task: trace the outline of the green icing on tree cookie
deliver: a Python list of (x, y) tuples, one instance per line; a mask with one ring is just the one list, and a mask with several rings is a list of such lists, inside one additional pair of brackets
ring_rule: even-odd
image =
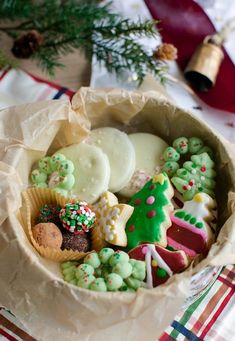
[(156, 176), (147, 182), (141, 190), (132, 197), (130, 204), (134, 207), (134, 211), (126, 225), (126, 232), (128, 241), (127, 248), (130, 249), (134, 248), (142, 242), (153, 243), (158, 243), (162, 245), (166, 243), (166, 230), (171, 224), (169, 214), (173, 209), (173, 207), (170, 200), (173, 195), (173, 189), (166, 174), (164, 173)]
[(207, 153), (203, 153), (199, 155), (195, 155), (191, 156), (191, 161), (188, 161), (183, 164), (183, 168), (178, 169), (174, 177), (172, 178), (172, 182), (175, 186), (178, 191), (183, 194), (183, 198), (187, 201), (192, 199), (196, 193), (200, 192), (204, 192), (213, 197), (214, 197), (214, 193), (215, 183), (214, 179), (216, 175), (214, 168), (213, 170), (214, 164), (210, 157)]

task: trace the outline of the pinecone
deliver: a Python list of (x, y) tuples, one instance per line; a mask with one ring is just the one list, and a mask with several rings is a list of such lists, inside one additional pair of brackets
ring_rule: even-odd
[(25, 34), (15, 41), (11, 51), (12, 51), (13, 55), (18, 58), (29, 58), (34, 52), (38, 50), (43, 41), (43, 37), (38, 31), (34, 30), (31, 31)]
[(177, 59), (177, 49), (174, 45), (166, 43), (163, 43), (158, 47), (154, 53), (154, 57), (157, 59), (164, 60), (173, 60)]

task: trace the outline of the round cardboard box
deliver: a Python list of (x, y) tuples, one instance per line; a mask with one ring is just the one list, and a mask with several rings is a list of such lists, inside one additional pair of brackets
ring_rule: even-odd
[[(231, 211), (233, 200), (231, 195), (228, 208), (228, 193), (234, 189), (235, 180), (234, 173), (234, 157), (233, 146), (203, 122), (184, 110), (176, 107), (156, 93), (129, 92), (117, 89), (107, 90), (94, 90), (84, 87), (73, 97), (72, 106), (67, 101), (51, 101), (20, 106), (3, 110), (0, 114), (3, 127), (1, 134), (0, 191), (1, 189), (0, 232), (0, 304), (11, 310), (36, 339), (80, 341), (132, 340), (139, 341), (156, 339), (170, 322), (188, 295), (192, 273), (204, 269), (207, 265), (218, 266), (234, 262), (235, 230), (235, 218)], [(94, 128), (106, 126), (112, 126), (128, 133), (139, 132), (152, 133), (164, 139), (170, 144), (178, 136), (199, 136), (214, 150), (217, 169), (217, 196), (219, 211), (218, 229), (220, 229), (217, 241), (212, 247), (207, 258), (201, 262), (194, 268), (173, 276), (165, 285), (149, 290), (142, 288), (135, 293), (100, 293), (78, 288), (63, 281), (58, 263), (42, 258), (30, 243), (25, 229), (25, 212), (22, 208), (21, 193), (28, 185), (28, 177), (33, 163), (47, 153), (52, 153), (61, 147), (81, 141), (88, 133), (90, 126)]]

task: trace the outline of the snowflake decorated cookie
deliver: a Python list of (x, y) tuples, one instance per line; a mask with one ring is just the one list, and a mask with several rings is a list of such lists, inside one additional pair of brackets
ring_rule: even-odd
[(188, 256), (192, 258), (199, 254), (206, 254), (214, 239), (214, 234), (209, 224), (214, 219), (213, 210), (215, 207), (215, 202), (207, 193), (197, 193), (191, 201), (185, 202), (183, 208), (175, 210), (171, 216), (172, 226), (167, 231), (167, 239), (168, 245), (176, 250), (183, 250)]
[(119, 204), (116, 196), (112, 193), (107, 191), (102, 194), (100, 200), (93, 206), (96, 213), (97, 218), (95, 226), (92, 232), (92, 240), (93, 246), (95, 250), (99, 250), (103, 247), (107, 245), (107, 243), (119, 246), (125, 247), (127, 244), (127, 239), (125, 230), (125, 226), (133, 211), (134, 210), (132, 206), (124, 204)]
[(130, 205), (134, 207), (134, 211), (126, 225), (126, 232), (128, 241), (127, 246), (128, 250), (134, 248), (143, 242), (152, 243), (156, 243), (165, 246), (167, 245), (166, 230), (171, 226), (170, 214), (173, 210), (173, 206), (171, 202), (174, 192), (167, 175), (163, 173), (153, 177), (152, 179), (148, 181), (142, 189), (131, 198)]
[(141, 244), (129, 252), (130, 258), (134, 260), (145, 261), (146, 265), (146, 277), (145, 279), (147, 288), (152, 288), (162, 284), (167, 281), (169, 277), (176, 273), (181, 272), (186, 269), (189, 264), (188, 259), (184, 251), (172, 251), (164, 248), (159, 245), (149, 244)]
[(69, 191), (73, 188), (75, 181), (74, 175), (73, 174), (74, 170), (74, 166), (72, 161), (67, 159), (63, 154), (57, 154), (51, 157), (44, 157), (38, 161), (38, 168), (34, 169), (31, 173), (31, 178), (34, 187), (43, 188), (51, 188), (58, 192), (62, 195), (67, 196)]

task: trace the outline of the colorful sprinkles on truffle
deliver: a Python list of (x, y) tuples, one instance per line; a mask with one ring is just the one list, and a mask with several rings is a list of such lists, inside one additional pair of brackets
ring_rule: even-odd
[(39, 210), (39, 214), (36, 218), (35, 220), (35, 224), (42, 223), (46, 223), (51, 222), (57, 225), (61, 224), (60, 223), (59, 215), (61, 208), (59, 205), (53, 204), (44, 204)]
[(89, 232), (94, 226), (96, 217), (95, 218), (95, 213), (89, 208), (86, 202), (78, 202), (74, 203), (69, 203), (65, 205), (65, 207), (60, 210), (59, 216), (63, 225), (64, 228), (75, 234), (81, 234), (85, 232)]

